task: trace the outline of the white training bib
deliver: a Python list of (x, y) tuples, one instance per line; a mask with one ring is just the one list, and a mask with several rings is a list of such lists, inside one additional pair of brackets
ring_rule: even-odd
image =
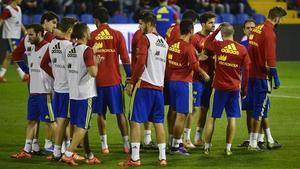
[(21, 35), (22, 16), (21, 8), (18, 5), (17, 8), (18, 10), (15, 9), (11, 6), (9, 5), (5, 8), (8, 9), (10, 11), (11, 15), (12, 16), (4, 20), (2, 35), (2, 38), (5, 39), (20, 39)]

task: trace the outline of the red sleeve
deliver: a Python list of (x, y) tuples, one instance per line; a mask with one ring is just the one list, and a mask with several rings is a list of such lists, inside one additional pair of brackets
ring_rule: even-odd
[(191, 45), (187, 46), (186, 47), (186, 52), (188, 56), (188, 61), (190, 66), (191, 64), (191, 66), (194, 71), (199, 73), (199, 63), (196, 56), (196, 52), (195, 48)]
[(94, 55), (93, 50), (89, 47), (84, 51), (83, 58), (84, 56), (84, 60), (86, 67), (94, 66), (95, 64)]
[(204, 47), (209, 50), (214, 51), (216, 50), (217, 42), (215, 40), (216, 35), (218, 34), (221, 28), (219, 27), (218, 29), (214, 31), (211, 35), (208, 36), (204, 44)]
[(45, 35), (44, 36), (44, 40), (50, 43), (54, 38), (55, 37), (52, 33), (47, 31)]
[(268, 67), (276, 67), (276, 39), (275, 35), (265, 34), (264, 40), (264, 44), (265, 53), (267, 64)]
[(176, 12), (174, 10), (173, 18), (175, 21), (179, 19), (179, 18)]
[(25, 47), (24, 38), (23, 38), (17, 47), (12, 53), (12, 56), (14, 61), (23, 60), (23, 56), (26, 50)]
[(138, 80), (142, 74), (144, 70), (144, 67), (146, 63), (148, 53), (148, 49), (150, 45), (150, 44), (146, 36), (144, 34), (143, 36), (139, 42), (138, 43), (138, 48), (139, 50), (137, 52), (137, 59), (132, 76), (131, 81), (132, 84), (135, 84)]
[(243, 71), (243, 82), (242, 87), (243, 85), (242, 89), (245, 91), (243, 91), (245, 94), (246, 96), (247, 92), (248, 85), (249, 73), (250, 65), (251, 61), (247, 51), (246, 50), (245, 48), (246, 53), (245, 51), (244, 61), (243, 59), (243, 65), (242, 65), (244, 70)]
[(195, 36), (194, 34), (191, 40), (191, 43), (195, 49), (199, 52), (203, 51), (202, 50), (201, 44), (197, 37), (198, 35), (195, 34)]
[(48, 48), (43, 57), (41, 62), (40, 66), (47, 74), (53, 78), (54, 77), (53, 75), (52, 68), (50, 66), (51, 61), (49, 52), (49, 48)]
[(127, 48), (126, 45), (125, 40), (121, 32), (118, 32), (118, 37), (119, 41), (117, 41), (121, 44), (117, 44), (118, 48), (118, 54), (120, 54), (120, 59), (121, 57), (122, 64), (130, 64), (130, 61)]
[(91, 38), (88, 40), (87, 45), (88, 46), (92, 48), (95, 42), (94, 41), (94, 37), (92, 32), (90, 35)]
[(2, 15), (1, 13), (0, 19), (4, 20), (12, 16), (11, 15), (11, 14), (9, 10), (8, 9), (4, 9)]

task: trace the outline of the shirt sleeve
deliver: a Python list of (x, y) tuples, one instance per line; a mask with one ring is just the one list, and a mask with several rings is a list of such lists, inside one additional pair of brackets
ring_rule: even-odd
[(94, 66), (95, 64), (94, 54), (92, 49), (89, 47), (84, 51), (83, 58), (84, 56), (84, 60), (86, 67)]
[(4, 9), (2, 15), (1, 13), (0, 19), (5, 20), (10, 17), (11, 17), (11, 14), (9, 10), (8, 9)]
[(246, 93), (247, 91), (248, 86), (249, 74), (250, 65), (251, 61), (248, 53), (246, 50), (246, 49), (245, 47), (245, 52), (243, 61), (242, 65), (243, 69), (243, 81), (242, 88), (244, 91), (242, 92)]
[(26, 51), (25, 46), (24, 38), (23, 38), (17, 47), (12, 53), (12, 56), (14, 61), (23, 60), (23, 56), (25, 52)]
[(188, 57), (188, 61), (194, 71), (199, 73), (199, 63), (196, 56), (196, 52), (195, 48), (191, 45), (190, 45), (188, 46), (187, 46), (186, 50), (185, 48)]
[(211, 35), (208, 36), (204, 44), (204, 47), (209, 50), (214, 51), (218, 50), (217, 49), (217, 45), (218, 47), (217, 41), (215, 41), (215, 38), (216, 36), (219, 32), (221, 28), (219, 27), (218, 29), (214, 31)]
[(118, 54), (120, 54), (120, 57), (123, 64), (130, 64), (130, 61), (127, 48), (126, 45), (125, 40), (122, 34), (120, 33), (122, 32), (118, 32), (118, 37), (120, 44), (116, 45), (118, 46)]
[(53, 78), (54, 77), (53, 75), (52, 68), (50, 66), (51, 61), (49, 52), (49, 48), (48, 48), (43, 57), (41, 62), (40, 66), (47, 74)]
[(144, 70), (144, 66), (145, 66), (148, 55), (148, 49), (150, 45), (150, 44), (146, 36), (144, 34), (140, 41), (138, 41), (138, 45), (137, 58), (136, 65), (135, 63), (134, 69), (131, 80), (131, 83), (134, 84), (136, 83), (142, 74)]
[(276, 39), (275, 35), (273, 35), (265, 34), (264, 44), (265, 53), (267, 64), (268, 67), (276, 67)]

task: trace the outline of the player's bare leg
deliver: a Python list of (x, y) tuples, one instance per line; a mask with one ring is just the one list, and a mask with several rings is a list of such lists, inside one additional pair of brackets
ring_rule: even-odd
[(173, 128), (173, 136), (171, 152), (173, 154), (189, 155), (189, 154), (185, 148), (183, 146), (181, 136), (183, 132), (186, 119), (187, 119), (187, 115), (183, 113), (176, 113), (176, 119)]
[(128, 123), (124, 113), (120, 114), (115, 115), (117, 116), (118, 126), (120, 130), (123, 140), (123, 141), (124, 149), (123, 147), (124, 153), (128, 154), (130, 151), (129, 139), (128, 134)]
[(194, 113), (198, 113), (198, 111), (200, 115), (198, 120), (197, 125), (195, 137), (194, 141), (196, 146), (200, 146), (204, 145), (204, 141), (202, 140), (202, 136), (203, 134), (206, 121), (208, 109), (204, 107), (201, 106), (199, 109), (199, 107), (195, 107), (194, 111), (196, 112)]
[(168, 143), (171, 148), (172, 145), (172, 141), (174, 136), (173, 135), (174, 125), (176, 118), (176, 112), (172, 110), (170, 106), (169, 107), (168, 113), (167, 117), (168, 129), (169, 138), (168, 136)]
[(144, 124), (144, 144), (145, 146), (150, 148), (154, 148), (155, 145), (154, 144), (152, 141), (151, 134), (151, 122), (147, 122), (145, 123)]
[(95, 157), (90, 148), (88, 133), (88, 131), (87, 131), (84, 137), (83, 142), (83, 146), (85, 153), (86, 163), (89, 164), (99, 164), (101, 163), (101, 159), (100, 161), (97, 157)]
[(34, 127), (34, 134), (32, 146), (32, 152), (35, 154), (40, 154), (41, 152), (38, 139), (39, 139), (39, 129), (40, 121), (37, 121)]
[(191, 141), (190, 136), (192, 124), (193, 120), (194, 112), (193, 113), (189, 113), (185, 122), (184, 135), (183, 135), (184, 137), (183, 142), (186, 148), (196, 148)]
[(247, 110), (246, 113), (246, 120), (247, 130), (248, 134), (247, 139), (244, 140), (243, 143), (242, 143), (237, 146), (242, 147), (247, 147), (249, 146), (250, 138), (251, 129), (253, 124), (251, 123), (253, 123), (252, 116), (252, 111)]
[(105, 117), (101, 112), (100, 114), (99, 112), (97, 121), (98, 123), (98, 129), (101, 141), (101, 153), (104, 154), (108, 154), (109, 152), (107, 141), (106, 128), (106, 122)]
[(249, 147), (248, 145), (248, 150), (253, 151), (259, 151), (260, 149), (257, 144), (258, 136), (259, 130), (260, 132), (261, 124), (261, 120), (257, 120), (252, 117), (253, 125), (251, 129), (250, 138)]
[(232, 153), (231, 148), (233, 139), (236, 132), (236, 118), (228, 118), (227, 120), (228, 122), (226, 135), (226, 139), (225, 154), (227, 155), (231, 155)]
[(66, 133), (66, 129), (69, 123), (69, 120), (64, 118), (57, 118), (56, 121), (57, 125), (55, 135), (55, 142), (53, 156), (56, 158), (60, 158), (62, 154), (62, 150), (63, 140), (65, 139)]
[(156, 138), (159, 150), (159, 163), (161, 166), (165, 166), (167, 165), (166, 156), (166, 145), (165, 134), (164, 127), (163, 123), (154, 123), (155, 130), (156, 134)]
[(55, 133), (54, 133), (56, 129), (56, 122), (48, 123), (47, 121), (45, 124), (45, 143), (44, 148), (46, 152), (53, 152), (54, 147), (52, 141), (52, 139), (53, 141), (55, 137)]
[(207, 122), (205, 130), (205, 139), (204, 150), (204, 154), (208, 154), (210, 153), (211, 145), (212, 147), (211, 141), (214, 130), (215, 122), (216, 119), (212, 117), (210, 117)]

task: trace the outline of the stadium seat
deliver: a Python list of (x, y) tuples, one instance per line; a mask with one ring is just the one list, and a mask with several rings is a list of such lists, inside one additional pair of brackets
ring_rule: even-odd
[(237, 14), (236, 17), (236, 24), (242, 24), (248, 19), (248, 15), (246, 14)]
[(223, 22), (227, 22), (231, 24), (234, 24), (235, 23), (235, 19), (234, 15), (225, 13), (223, 13), (222, 15), (221, 13), (222, 21)]
[(222, 17), (219, 15), (217, 15), (216, 19), (216, 23), (222, 23)]
[(255, 23), (259, 24), (263, 23), (266, 19), (264, 15), (259, 14), (255, 14), (253, 17), (253, 19), (257, 22)]
[(32, 23), (36, 24), (40, 24), (41, 19), (42, 15), (38, 14), (34, 15), (32, 17)]
[(79, 15), (73, 14), (67, 14), (64, 16), (69, 17), (73, 17), (77, 19), (78, 20), (80, 20), (78, 16)]
[(22, 17), (22, 21), (23, 25), (27, 25), (31, 24), (31, 18), (27, 15), (23, 14)]
[(87, 24), (93, 24), (94, 23), (94, 19), (92, 15), (88, 14), (82, 14), (81, 17), (81, 22), (83, 22)]
[(127, 23), (127, 19), (128, 20), (126, 16), (125, 15), (117, 14), (115, 15), (111, 18), (113, 23), (119, 23), (117, 24)]

